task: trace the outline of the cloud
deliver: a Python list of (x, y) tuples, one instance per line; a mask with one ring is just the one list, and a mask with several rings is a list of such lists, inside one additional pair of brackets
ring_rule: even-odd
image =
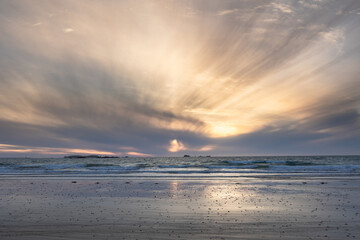
[[(64, 152), (66, 152), (80, 154), (92, 154), (109, 155), (119, 154), (121, 153), (116, 153), (104, 151), (95, 150), (91, 149), (63, 149)], [(49, 152), (51, 152), (50, 150)]]
[(63, 30), (64, 33), (69, 33), (75, 31), (71, 28), (66, 28), (64, 29)]
[(231, 14), (235, 13), (239, 11), (239, 9), (226, 9), (228, 10), (224, 10), (218, 11), (217, 15), (220, 16), (228, 15)]
[(41, 155), (48, 156), (59, 156), (73, 154), (83, 154), (110, 155), (121, 155), (121, 153), (119, 152), (111, 152), (92, 149), (84, 149), (64, 148), (60, 148), (42, 147), (38, 147), (24, 146), (18, 145), (0, 144), (0, 153), (7, 154), (16, 153), (33, 154), (41, 156)]
[(323, 3), (323, 1), (321, 0), (312, 0), (308, 1), (299, 1), (298, 3), (302, 5), (307, 8), (316, 9), (320, 8)]
[(182, 142), (176, 139), (174, 139), (169, 142), (169, 144), (170, 144), (168, 148), (168, 151), (171, 152), (177, 152), (182, 151), (187, 149)]
[(215, 149), (215, 146), (209, 145), (205, 146), (199, 148), (196, 148), (192, 149), (193, 151), (206, 152), (211, 151)]
[(43, 24), (42, 22), (36, 22), (38, 23), (34, 23), (33, 26), (35, 27), (39, 26)]
[(152, 157), (153, 155), (152, 154), (148, 154), (137, 152), (127, 152), (126, 154), (133, 156), (140, 157)]
[(333, 28), (326, 32), (320, 32), (320, 33), (324, 40), (328, 42), (333, 44), (338, 43), (341, 41), (344, 41), (345, 37), (345, 34), (343, 29), (339, 28)]
[[(176, 4), (170, 1), (110, 1), (105, 4), (95, 1), (89, 3), (85, 1), (45, 1), (40, 5), (16, 0), (0, 3), (1, 28), (0, 45), (0, 143), (23, 146), (74, 149), (93, 149), (106, 152), (132, 152), (158, 155), (185, 150), (192, 152), (204, 151), (225, 154), (246, 152), (246, 149), (239, 150), (236, 144), (223, 145), (227, 140), (246, 145), (250, 152), (258, 151), (239, 139), (257, 139), (250, 142), (261, 152), (269, 135), (279, 139), (279, 144), (274, 146), (274, 151), (294, 142), (312, 149), (308, 142), (332, 139), (342, 146), (340, 138), (349, 140), (358, 127), (357, 115), (360, 96), (355, 92), (359, 90), (358, 75), (359, 28), (353, 14), (336, 14), (340, 9), (343, 13), (358, 12), (358, 1), (315, 2), (319, 7), (304, 6), (294, 1), (281, 2), (255, 1), (192, 1)], [(169, 139), (182, 139), (173, 146), (167, 146)], [(77, 30), (70, 38), (64, 34)], [(294, 131), (296, 125), (302, 131)], [(332, 106), (342, 110), (334, 111)], [(230, 15), (235, 17), (216, 17)]]
[(281, 3), (276, 2), (272, 3), (273, 8), (277, 10), (279, 10), (284, 13), (293, 13), (293, 11), (289, 5), (282, 3)]
[(213, 145), (196, 146), (192, 146), (188, 144), (186, 144), (182, 141), (175, 139), (174, 139), (169, 142), (168, 151), (174, 153), (185, 150), (190, 153), (202, 152), (206, 152), (213, 151), (216, 147)]

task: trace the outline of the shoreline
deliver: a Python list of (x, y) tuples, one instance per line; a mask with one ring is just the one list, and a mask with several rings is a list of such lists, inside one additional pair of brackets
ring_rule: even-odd
[(199, 181), (214, 180), (221, 180), (225, 181), (234, 180), (247, 180), (245, 179), (260, 180), (262, 179), (267, 180), (285, 180), (318, 179), (334, 179), (332, 180), (342, 179), (355, 180), (360, 179), (360, 173), (355, 173), (351, 174), (347, 173), (339, 174), (340, 173), (334, 174), (326, 173), (322, 174), (316, 173), (317, 174), (299, 173), (287, 173), (283, 174), (279, 173), (268, 173), (264, 174), (235, 175), (208, 174), (204, 175), (194, 175), (190, 174), (182, 175), (183, 174), (155, 175), (146, 175), (140, 174), (136, 175), (124, 174), (42, 174), (38, 175), (32, 174), (0, 174), (0, 181), (5, 180), (14, 180), (37, 179), (59, 180), (80, 179), (96, 179), (119, 180), (129, 179), (138, 180), (165, 180), (195, 180)]

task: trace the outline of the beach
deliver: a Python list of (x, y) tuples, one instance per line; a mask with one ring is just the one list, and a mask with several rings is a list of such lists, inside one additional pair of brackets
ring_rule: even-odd
[(0, 240), (308, 240), (360, 240), (360, 0), (311, 0), (305, 1), (263, 0), (121, 0), (0, 0)]
[(263, 178), (240, 177), (236, 178), (174, 178), (78, 177), (11, 177), (1, 176), (0, 181), (0, 239), (360, 239), (360, 178), (355, 176), (321, 177)]

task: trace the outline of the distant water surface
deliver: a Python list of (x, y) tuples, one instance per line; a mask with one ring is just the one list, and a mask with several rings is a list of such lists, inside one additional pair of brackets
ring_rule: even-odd
[(190, 157), (138, 158), (83, 158), (79, 159), (59, 158), (4, 158), (0, 159), (0, 175), (5, 176), (99, 176), (149, 177), (255, 177), (260, 177), (283, 176), (287, 177), (296, 176), (325, 176), (360, 175), (360, 156), (271, 156), (265, 157)]

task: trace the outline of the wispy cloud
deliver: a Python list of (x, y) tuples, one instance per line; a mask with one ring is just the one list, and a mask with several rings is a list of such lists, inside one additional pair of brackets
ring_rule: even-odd
[(63, 29), (64, 34), (65, 33), (69, 33), (74, 31), (74, 29), (70, 28), (67, 28)]
[(345, 37), (344, 30), (340, 28), (331, 28), (333, 29), (329, 29), (329, 31), (320, 33), (321, 35), (327, 42), (332, 43), (339, 43), (339, 41), (344, 41)]
[(278, 2), (274, 2), (273, 4), (272, 2), (272, 5), (274, 9), (279, 10), (284, 13), (293, 13), (293, 11), (290, 6), (290, 5), (283, 3)]
[(44, 23), (40, 22), (35, 23), (32, 25), (35, 27), (40, 26)]
[(131, 156), (142, 157), (150, 157), (154, 156), (152, 154), (148, 154), (139, 152), (127, 152), (126, 154)]
[(235, 13), (239, 11), (240, 10), (236, 8), (234, 9), (230, 9), (218, 11), (217, 15), (220, 16), (222, 16)]
[(0, 153), (26, 153), (46, 156), (47, 155), (54, 155), (79, 154), (87, 154), (108, 155), (121, 155), (121, 153), (119, 152), (112, 152), (99, 150), (91, 149), (85, 149), (63, 148), (58, 148), (42, 147), (38, 147), (24, 146), (18, 145), (0, 144)]

